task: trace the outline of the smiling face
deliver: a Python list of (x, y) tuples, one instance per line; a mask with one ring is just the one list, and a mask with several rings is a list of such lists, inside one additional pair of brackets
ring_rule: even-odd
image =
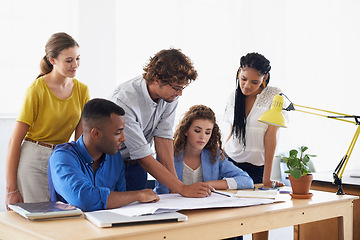
[(194, 120), (185, 134), (187, 137), (185, 148), (189, 147), (200, 151), (206, 146), (209, 141), (211, 137), (214, 125), (210, 120), (206, 119), (197, 119), (195, 120)]
[(253, 68), (246, 67), (240, 69), (238, 77), (239, 79), (239, 86), (242, 92), (245, 96), (257, 95), (258, 94), (262, 91), (262, 85), (263, 81), (266, 81), (267, 75), (263, 75), (257, 70)]
[(76, 46), (74, 47), (67, 48), (61, 51), (59, 55), (55, 58), (49, 58), (49, 60), (53, 65), (53, 70), (60, 74), (61, 75), (68, 78), (72, 78), (76, 76), (76, 72), (80, 64), (80, 56), (79, 47)]

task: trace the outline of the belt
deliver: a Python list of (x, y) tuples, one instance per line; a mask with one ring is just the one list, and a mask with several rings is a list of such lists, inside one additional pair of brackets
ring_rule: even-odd
[(27, 141), (35, 143), (39, 145), (53, 149), (57, 146), (54, 144), (52, 144), (40, 141), (36, 141), (30, 138), (27, 137), (23, 139), (26, 141)]
[(133, 166), (137, 165), (137, 160), (124, 160), (124, 165), (127, 166)]

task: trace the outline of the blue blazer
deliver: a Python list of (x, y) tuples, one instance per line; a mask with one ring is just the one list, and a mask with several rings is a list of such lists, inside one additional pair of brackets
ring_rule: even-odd
[[(237, 184), (237, 189), (248, 189), (253, 188), (254, 184), (252, 179), (247, 173), (236, 166), (231, 162), (227, 158), (223, 160), (220, 160), (220, 155), (213, 164), (211, 158), (211, 153), (208, 149), (203, 149), (201, 153), (201, 159), (202, 169), (204, 181), (221, 180), (224, 178), (234, 178)], [(177, 173), (179, 180), (183, 181), (183, 151), (180, 156), (174, 158), (175, 169)], [(158, 181), (156, 179), (154, 191), (159, 194), (169, 193), (169, 189)]]

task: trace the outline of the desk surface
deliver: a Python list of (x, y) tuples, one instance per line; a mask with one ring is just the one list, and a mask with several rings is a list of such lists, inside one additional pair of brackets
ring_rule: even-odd
[[(336, 230), (336, 222), (332, 220), (323, 221), (316, 223), (309, 224), (305, 224), (299, 227), (298, 232), (299, 236), (304, 236), (299, 238), (299, 240), (304, 240), (315, 233), (321, 232), (323, 238), (319, 239), (333, 240), (337, 239)], [(336, 193), (338, 189), (337, 185), (333, 184), (332, 172), (321, 172), (313, 173), (314, 178), (310, 189), (325, 191), (329, 192)], [(360, 178), (350, 177), (350, 174), (354, 173), (359, 174), (360, 172), (356, 171), (346, 170), (344, 174), (342, 179), (343, 191), (347, 194), (358, 196), (360, 196)], [(360, 239), (360, 200), (355, 200), (353, 206), (353, 239)]]
[(94, 225), (82, 217), (44, 221), (30, 221), (13, 212), (0, 212), (0, 239), (104, 239), (189, 239), (195, 236), (199, 239), (219, 239), (233, 236), (242, 235), (278, 228), (311, 222), (329, 218), (342, 217), (344, 224), (342, 228), (344, 232), (345, 240), (352, 238), (352, 224), (352, 201), (359, 197), (349, 195), (341, 196), (331, 193), (316, 191), (312, 191), (315, 195), (310, 199), (296, 199), (292, 200), (288, 194), (281, 194), (280, 197), (284, 202), (265, 205), (237, 208), (210, 209), (186, 211), (180, 211), (188, 216), (188, 221), (183, 222), (148, 224), (133, 226), (118, 226), (110, 228), (99, 228)]

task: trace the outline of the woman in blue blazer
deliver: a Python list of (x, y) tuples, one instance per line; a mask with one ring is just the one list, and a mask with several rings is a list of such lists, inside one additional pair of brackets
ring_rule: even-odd
[[(201, 181), (206, 182), (216, 189), (246, 189), (253, 188), (253, 181), (249, 175), (244, 171), (237, 167), (224, 156), (222, 149), (220, 130), (217, 124), (214, 112), (209, 108), (203, 105), (195, 105), (187, 111), (177, 128), (174, 135), (174, 151), (175, 155), (174, 160), (175, 168), (179, 179), (188, 185)], [(156, 180), (154, 191), (159, 194), (169, 193), (169, 189)]]

